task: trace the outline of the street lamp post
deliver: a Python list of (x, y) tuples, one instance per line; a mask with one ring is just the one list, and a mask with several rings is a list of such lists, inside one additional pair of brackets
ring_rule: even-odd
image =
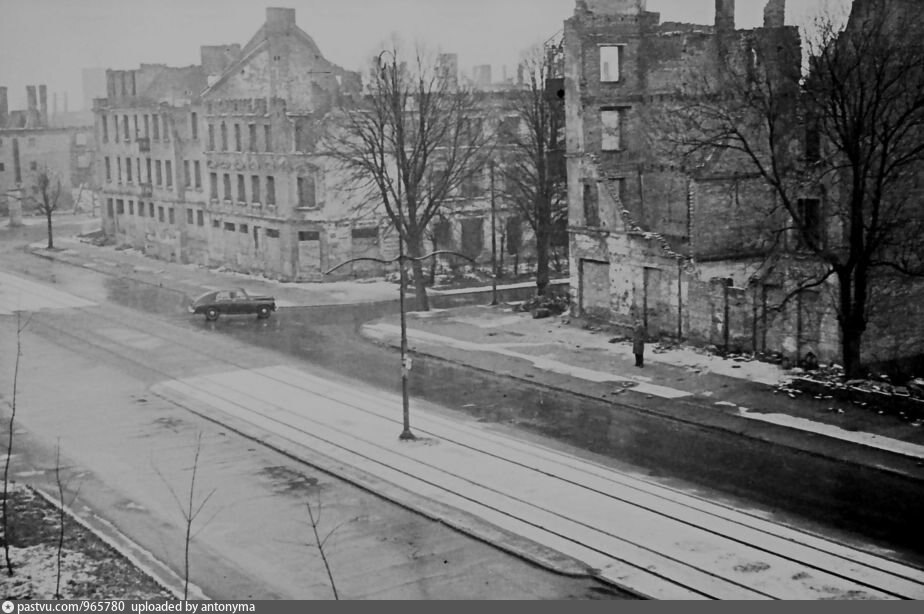
[(408, 382), (408, 377), (411, 366), (407, 352), (406, 311), (406, 274), (404, 244), (403, 238), (399, 232), (399, 251), (398, 262), (400, 271), (399, 292), (400, 327), (400, 343), (401, 377), (403, 421), (403, 430), (399, 437), (400, 440), (411, 440), (416, 439), (410, 429)]
[(495, 190), (495, 165), (493, 159), (490, 163), (491, 216), (492, 246), (492, 297), (491, 306), (498, 305), (497, 290), (497, 279), (498, 275), (497, 256), (496, 233), (496, 213)]
[(411, 366), (411, 360), (408, 354), (406, 315), (406, 262), (421, 261), (443, 255), (448, 255), (460, 257), (474, 263), (474, 259), (457, 252), (446, 250), (437, 250), (419, 257), (411, 257), (406, 255), (404, 245), (404, 237), (399, 230), (399, 253), (397, 257), (389, 260), (371, 257), (359, 257), (348, 260), (326, 271), (324, 275), (328, 275), (341, 268), (359, 261), (370, 261), (385, 264), (398, 263), (400, 272), (399, 293), (400, 327), (400, 349), (403, 429), (398, 438), (403, 441), (415, 440), (416, 436), (411, 432), (410, 423), (408, 377)]

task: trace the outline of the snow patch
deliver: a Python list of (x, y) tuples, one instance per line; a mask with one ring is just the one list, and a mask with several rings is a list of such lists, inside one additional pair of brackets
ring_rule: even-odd
[(508, 326), (519, 323), (523, 318), (519, 315), (511, 315), (511, 316), (489, 319), (470, 317), (458, 317), (452, 318), (452, 321), (481, 328), (494, 328)]
[[(512, 350), (504, 344), (492, 344), (474, 343), (416, 330), (407, 330), (408, 339), (442, 347), (448, 346), (471, 352), (490, 352), (515, 358), (532, 363), (536, 368), (597, 383), (634, 381), (638, 384), (631, 389), (638, 393), (666, 398), (678, 398), (691, 396), (690, 393), (672, 388), (647, 383), (648, 378), (632, 377), (597, 371), (564, 363), (547, 357), (522, 354)], [(385, 340), (401, 331), (397, 326), (384, 323), (377, 323), (364, 326), (364, 330), (373, 338)]]
[(803, 418), (780, 414), (768, 414), (750, 411), (745, 408), (739, 408), (739, 414), (743, 417), (810, 432), (870, 447), (920, 459), (924, 459), (924, 446), (919, 445), (874, 434), (845, 430), (837, 426), (817, 422)]
[[(25, 548), (10, 547), (10, 558), (16, 566), (15, 575), (11, 578), (5, 578), (5, 599), (54, 599), (57, 580), (57, 548), (46, 545), (38, 545)], [(65, 548), (62, 552), (60, 584), (64, 599), (68, 597), (68, 586), (87, 582), (92, 578), (84, 570), (96, 568), (97, 564), (82, 554)]]

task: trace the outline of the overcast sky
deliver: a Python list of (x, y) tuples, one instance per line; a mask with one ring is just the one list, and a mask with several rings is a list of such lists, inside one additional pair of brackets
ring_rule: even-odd
[[(297, 24), (315, 39), (327, 59), (354, 71), (395, 31), (408, 40), (421, 40), (446, 52), (458, 52), (460, 65), (465, 70), (476, 64), (492, 64), (495, 78), (501, 77), (501, 65), (514, 66), (522, 50), (559, 32), (563, 21), (572, 15), (576, 0), (0, 0), (0, 85), (8, 86), (10, 109), (25, 108), (25, 85), (46, 83), (50, 111), (53, 93), (58, 93), (59, 108), (63, 108), (63, 91), (68, 93), (69, 110), (79, 110), (82, 100), (81, 69), (93, 67), (122, 69), (137, 68), (141, 62), (185, 66), (199, 63), (199, 45), (247, 42), (264, 21), (266, 6), (295, 7)], [(715, 0), (647, 0), (647, 10), (660, 11), (662, 21), (713, 23)], [(760, 26), (765, 0), (736, 0), (736, 23), (741, 28)], [(801, 25), (825, 0), (789, 0), (786, 23)], [(827, 0), (836, 3), (849, 0)]]

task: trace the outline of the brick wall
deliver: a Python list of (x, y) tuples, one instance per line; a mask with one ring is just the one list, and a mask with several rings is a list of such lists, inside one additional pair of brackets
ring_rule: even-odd
[(694, 214), (692, 244), (697, 259), (726, 258), (763, 252), (772, 237), (775, 201), (772, 191), (762, 180), (732, 177), (696, 181), (693, 208)]
[(879, 362), (924, 355), (924, 280), (884, 276), (874, 285), (871, 293), (870, 320), (863, 341), (863, 356), (865, 362)]

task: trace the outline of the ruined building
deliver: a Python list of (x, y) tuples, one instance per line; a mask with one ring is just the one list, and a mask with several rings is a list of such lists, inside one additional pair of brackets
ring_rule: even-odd
[(100, 177), (105, 208), (104, 230), (120, 242), (131, 244), (151, 255), (177, 261), (222, 266), (288, 280), (321, 279), (327, 261), (343, 257), (340, 251), (321, 258), (320, 250), (336, 246), (345, 227), (348, 238), (352, 222), (318, 175), (317, 156), (313, 153), (315, 124), (343, 96), (360, 91), (359, 77), (326, 61), (312, 39), (296, 26), (293, 9), (268, 8), (266, 22), (242, 49), (240, 45), (206, 46), (201, 49), (202, 65), (180, 68), (149, 64), (132, 71), (107, 71), (108, 97), (96, 102), (97, 136), (102, 146)]
[(776, 314), (771, 307), (784, 291), (771, 283), (752, 284), (752, 276), (762, 260), (762, 214), (758, 213), (774, 196), (764, 182), (735, 161), (716, 156), (693, 168), (659, 152), (673, 137), (656, 118), (666, 116), (701, 75), (715, 75), (721, 62), (731, 61), (771, 67), (769, 75), (800, 70), (801, 50), (797, 28), (783, 24), (784, 0), (770, 0), (765, 7), (763, 27), (749, 30), (735, 29), (734, 0), (716, 0), (714, 24), (661, 23), (659, 13), (647, 11), (645, 0), (577, 0), (574, 16), (566, 21), (564, 32), (570, 246), (573, 296), (577, 312), (629, 327), (637, 318), (645, 323), (650, 334), (692, 340), (730, 350), (773, 350), (797, 357), (810, 350), (820, 357), (837, 355), (834, 317), (811, 302), (818, 297), (800, 297), (785, 314)]
[(22, 110), (9, 110), (8, 89), (0, 86), (0, 215), (14, 214), (16, 219), (11, 221), (17, 224), (19, 215), (34, 213), (40, 197), (36, 179), (40, 173), (48, 171), (53, 179), (59, 179), (62, 187), (57, 207), (62, 210), (72, 208), (75, 198), (80, 197), (83, 190), (90, 191), (94, 180), (94, 142), (92, 125), (79, 122), (75, 125), (56, 122), (54, 107), (50, 115), (46, 85), (27, 86), (27, 108)]
[[(268, 8), (266, 21), (243, 47), (237, 44), (201, 47), (201, 64), (182, 68), (147, 63), (134, 70), (107, 70), (107, 97), (95, 100), (96, 136), (100, 149), (99, 179), (105, 232), (116, 241), (159, 258), (231, 269), (289, 281), (324, 281), (326, 271), (351, 258), (363, 256), (390, 258), (397, 252), (397, 237), (383, 211), (370, 213), (357, 190), (350, 190), (335, 162), (324, 151), (323, 136), (338, 120), (337, 108), (363, 95), (361, 76), (327, 61), (312, 38), (296, 26), (293, 9)], [(486, 167), (449, 196), (447, 206), (453, 213), (433, 221), (432, 245), (460, 251), (487, 263), (491, 258), (490, 169)], [(500, 203), (496, 230), (502, 261), (522, 267), (531, 258), (530, 235), (523, 222)], [(483, 94), (483, 117), (471, 118), (490, 132), (501, 122), (516, 127), (518, 117), (504, 117), (503, 91)], [(454, 87), (459, 84), (457, 55), (445, 54), (438, 57), (438, 74)], [(337, 276), (380, 275), (384, 269), (375, 263), (361, 262), (339, 270)]]

